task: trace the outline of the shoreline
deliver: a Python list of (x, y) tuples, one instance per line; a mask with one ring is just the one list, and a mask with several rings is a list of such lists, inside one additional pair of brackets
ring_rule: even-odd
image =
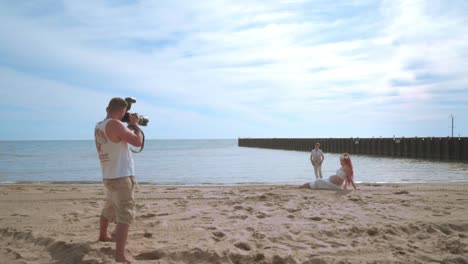
[[(130, 228), (128, 248), (138, 263), (297, 263), (301, 264), (322, 263), (468, 263), (468, 182), (456, 183), (358, 184), (358, 191), (323, 191), (300, 189), (295, 185), (180, 186), (140, 185), (140, 191), (136, 193), (136, 219)], [(99, 226), (99, 215), (105, 198), (102, 186), (87, 185), (25, 184), (0, 185), (0, 260), (7, 263), (112, 263), (116, 244), (109, 242), (97, 242)]]
[[(139, 186), (171, 187), (238, 187), (273, 186), (277, 186), (292, 187), (301, 185), (306, 182), (296, 183), (235, 183), (233, 184), (229, 183), (225, 184), (213, 183), (191, 184), (178, 184), (164, 183), (142, 182), (138, 182)], [(22, 185), (25, 186), (29, 185), (33, 186), (38, 185), (69, 186), (102, 186), (102, 181), (17, 181), (15, 182), (0, 182), (0, 186)], [(445, 181), (415, 182), (362, 182), (356, 181), (355, 184), (365, 186), (380, 185), (426, 185), (449, 184), (468, 184), (468, 180), (454, 180), (452, 181)]]

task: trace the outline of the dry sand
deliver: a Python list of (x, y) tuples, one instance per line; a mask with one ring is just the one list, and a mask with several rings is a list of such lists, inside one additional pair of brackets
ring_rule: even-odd
[[(137, 218), (130, 230), (128, 248), (138, 263), (378, 263), (468, 263), (468, 183), (434, 184), (383, 185), (361, 184), (358, 191), (322, 191), (299, 189), (295, 186), (178, 187), (143, 186), (137, 195)], [(115, 243), (97, 241), (99, 216), (104, 197), (102, 186), (57, 185), (0, 185), (0, 263), (114, 263)]]

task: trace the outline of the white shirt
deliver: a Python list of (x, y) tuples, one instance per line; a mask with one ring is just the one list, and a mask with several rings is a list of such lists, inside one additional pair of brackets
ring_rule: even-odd
[(315, 161), (321, 161), (322, 159), (323, 153), (321, 149), (316, 150), (315, 147), (311, 152), (312, 160)]
[(121, 177), (134, 176), (135, 174), (134, 161), (132, 155), (130, 151), (127, 143), (123, 141), (116, 143), (112, 142), (107, 136), (105, 130), (106, 126), (111, 119), (109, 118), (97, 123), (95, 130), (95, 140), (96, 146), (101, 164), (102, 173), (103, 179), (112, 179)]

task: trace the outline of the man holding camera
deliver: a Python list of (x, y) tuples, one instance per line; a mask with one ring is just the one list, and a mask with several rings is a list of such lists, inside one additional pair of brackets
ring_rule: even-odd
[(138, 147), (142, 146), (143, 142), (143, 134), (138, 125), (138, 114), (129, 114), (129, 123), (128, 127), (121, 121), (127, 113), (128, 104), (123, 98), (112, 98), (106, 109), (107, 113), (107, 118), (96, 124), (95, 133), (95, 142), (101, 165), (103, 180), (106, 191), (106, 201), (100, 217), (100, 230), (99, 241), (111, 241), (112, 239), (108, 232), (108, 228), (109, 222), (116, 222), (115, 243), (116, 241), (116, 253), (115, 260), (118, 262), (129, 262), (131, 258), (126, 255), (125, 251), (128, 234), (129, 226), (134, 219), (135, 213), (134, 203), (135, 171), (134, 161), (131, 153), (128, 144)]

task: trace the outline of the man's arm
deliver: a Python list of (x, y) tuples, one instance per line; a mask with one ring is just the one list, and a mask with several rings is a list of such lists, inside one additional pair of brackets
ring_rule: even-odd
[(125, 130), (126, 130), (122, 139), (123, 140), (127, 142), (136, 147), (141, 147), (143, 143), (143, 134), (140, 128), (136, 125), (133, 125), (129, 127), (131, 128), (125, 128)]
[(128, 143), (136, 147), (140, 147), (143, 142), (143, 135), (141, 131), (136, 124), (132, 125), (134, 129), (133, 131), (126, 127), (125, 127), (123, 123), (115, 120), (111, 120), (106, 127), (106, 133), (110, 139), (114, 142), (118, 142), (123, 141)]

